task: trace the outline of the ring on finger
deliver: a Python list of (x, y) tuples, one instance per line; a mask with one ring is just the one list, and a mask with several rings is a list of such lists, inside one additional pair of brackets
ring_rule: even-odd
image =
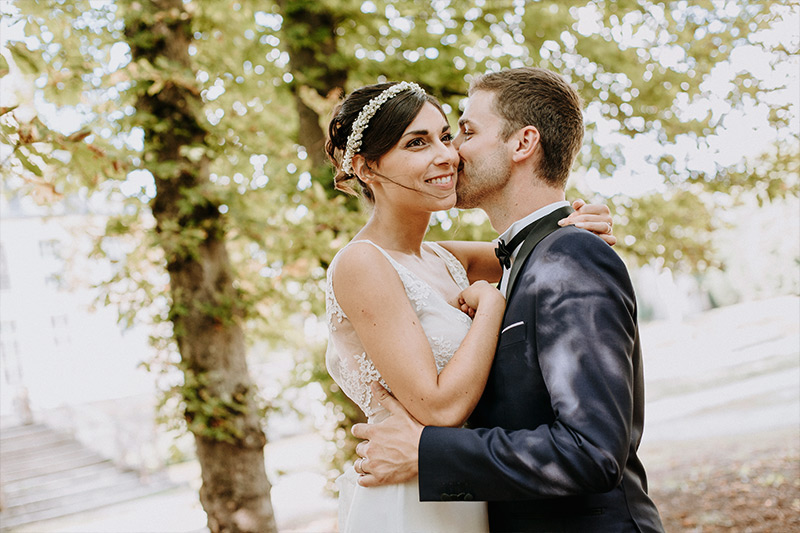
[(362, 466), (363, 458), (359, 458), (355, 461), (354, 466), (354, 470), (359, 474), (363, 475), (364, 473)]
[(606, 233), (612, 234), (612, 224), (607, 222), (608, 229)]

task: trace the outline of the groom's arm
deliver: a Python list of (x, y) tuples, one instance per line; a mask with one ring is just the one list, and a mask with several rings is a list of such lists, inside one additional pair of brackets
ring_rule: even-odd
[(489, 429), (425, 428), (419, 442), (419, 476), (420, 496), (423, 501), (440, 500), (444, 495), (469, 494), (474, 500), (513, 500), (607, 492), (621, 481), (629, 450), (634, 410), (634, 366), (632, 360), (636, 338), (635, 300), (626, 269), (614, 252), (588, 233), (572, 232), (549, 243), (546, 250), (539, 250), (535, 276), (525, 273), (518, 281), (517, 291), (526, 291), (533, 300), (532, 321), (536, 324), (538, 359), (555, 418), (552, 423), (534, 428), (512, 431), (496, 428)]

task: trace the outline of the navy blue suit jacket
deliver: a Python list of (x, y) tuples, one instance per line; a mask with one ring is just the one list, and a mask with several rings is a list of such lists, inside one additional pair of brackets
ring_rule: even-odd
[(636, 454), (643, 430), (644, 389), (635, 297), (626, 267), (614, 251), (597, 236), (573, 227), (565, 227), (548, 234), (522, 261), (511, 286), (495, 359), (483, 396), (469, 420), (469, 428), (426, 427), (421, 436), (419, 454), (419, 485), (421, 501), (460, 500), (488, 500), (492, 532), (519, 531), (594, 533), (663, 532), (657, 509), (648, 496), (645, 471)]

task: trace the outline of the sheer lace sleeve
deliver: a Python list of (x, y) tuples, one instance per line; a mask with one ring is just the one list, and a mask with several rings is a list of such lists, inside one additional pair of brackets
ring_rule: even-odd
[(373, 381), (377, 381), (388, 390), (389, 388), (367, 355), (352, 325), (336, 299), (333, 284), (333, 274), (337, 263), (338, 253), (327, 270), (326, 299), (326, 315), (328, 324), (329, 338), (326, 356), (326, 366), (329, 373), (346, 395), (358, 405), (369, 419), (373, 419), (381, 409), (377, 402), (373, 401), (370, 385)]

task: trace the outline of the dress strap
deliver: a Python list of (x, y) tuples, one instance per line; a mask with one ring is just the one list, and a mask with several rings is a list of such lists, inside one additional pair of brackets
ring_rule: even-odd
[(387, 259), (403, 281), (403, 267), (398, 263), (382, 248), (370, 240), (363, 239), (349, 242), (337, 252), (328, 268), (326, 276), (327, 280), (326, 289), (326, 311), (329, 316), (329, 323), (333, 325), (332, 318), (336, 318), (340, 324), (347, 317), (337, 300), (333, 286), (333, 274), (338, 259), (341, 253), (348, 247), (353, 244), (360, 243), (369, 243), (380, 251)]
[(461, 289), (466, 289), (469, 285), (468, 277), (465, 269), (462, 263), (449, 251), (438, 243), (436, 242), (425, 242), (445, 263), (453, 279)]
[(398, 266), (402, 266), (394, 259), (391, 256), (388, 252), (378, 245), (372, 241), (367, 239), (358, 240), (352, 241), (346, 245), (343, 249), (353, 244), (360, 243), (369, 243), (382, 253), (390, 262), (394, 267), (397, 271)]

